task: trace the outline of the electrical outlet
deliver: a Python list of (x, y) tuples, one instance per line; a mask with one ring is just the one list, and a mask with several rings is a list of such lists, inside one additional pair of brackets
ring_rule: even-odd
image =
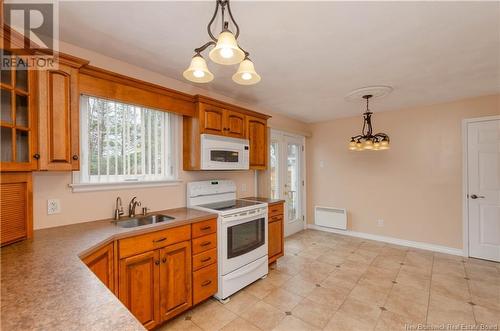
[(378, 219), (377, 222), (377, 226), (379, 227), (383, 227), (384, 225), (384, 220), (382, 219)]
[(319, 164), (320, 168), (324, 168), (325, 165), (323, 160), (320, 160)]
[(244, 182), (241, 186), (241, 190), (242, 192), (246, 192), (247, 190), (247, 186)]
[(47, 200), (47, 211), (48, 215), (57, 214), (61, 212), (60, 200), (58, 199), (51, 199)]

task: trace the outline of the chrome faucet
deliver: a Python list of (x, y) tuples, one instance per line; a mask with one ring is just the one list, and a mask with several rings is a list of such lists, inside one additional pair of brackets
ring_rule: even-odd
[(124, 213), (122, 205), (122, 201), (120, 197), (118, 196), (116, 199), (114, 214), (114, 220), (119, 220), (120, 218)]
[(136, 213), (135, 210), (136, 206), (141, 206), (141, 202), (135, 200), (138, 198), (134, 197), (133, 197), (131, 201), (129, 203), (129, 217), (135, 217)]

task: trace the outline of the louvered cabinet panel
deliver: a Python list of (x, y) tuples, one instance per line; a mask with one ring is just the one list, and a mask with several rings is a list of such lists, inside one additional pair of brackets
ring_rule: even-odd
[(32, 184), (31, 173), (0, 173), (0, 180), (0, 230), (1, 246), (32, 237)]

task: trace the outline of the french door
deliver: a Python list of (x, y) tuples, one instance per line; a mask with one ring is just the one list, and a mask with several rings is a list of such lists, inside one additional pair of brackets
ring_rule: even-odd
[(285, 237), (304, 229), (304, 211), (305, 207), (304, 182), (305, 170), (304, 153), (305, 137), (294, 135), (274, 130), (272, 129), (270, 147), (270, 176), (271, 198), (285, 200)]
[(484, 259), (500, 262), (500, 118), (496, 118), (467, 122), (467, 202), (469, 249), (469, 256)]

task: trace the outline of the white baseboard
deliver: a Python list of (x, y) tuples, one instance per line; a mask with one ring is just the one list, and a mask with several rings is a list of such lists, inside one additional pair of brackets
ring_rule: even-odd
[(314, 224), (307, 224), (307, 228), (317, 230), (350, 236), (393, 244), (426, 250), (448, 254), (461, 256), (465, 256), (464, 251), (460, 249), (444, 246), (421, 242), (412, 241), (390, 237), (366, 233), (347, 230), (341, 230), (319, 226)]

